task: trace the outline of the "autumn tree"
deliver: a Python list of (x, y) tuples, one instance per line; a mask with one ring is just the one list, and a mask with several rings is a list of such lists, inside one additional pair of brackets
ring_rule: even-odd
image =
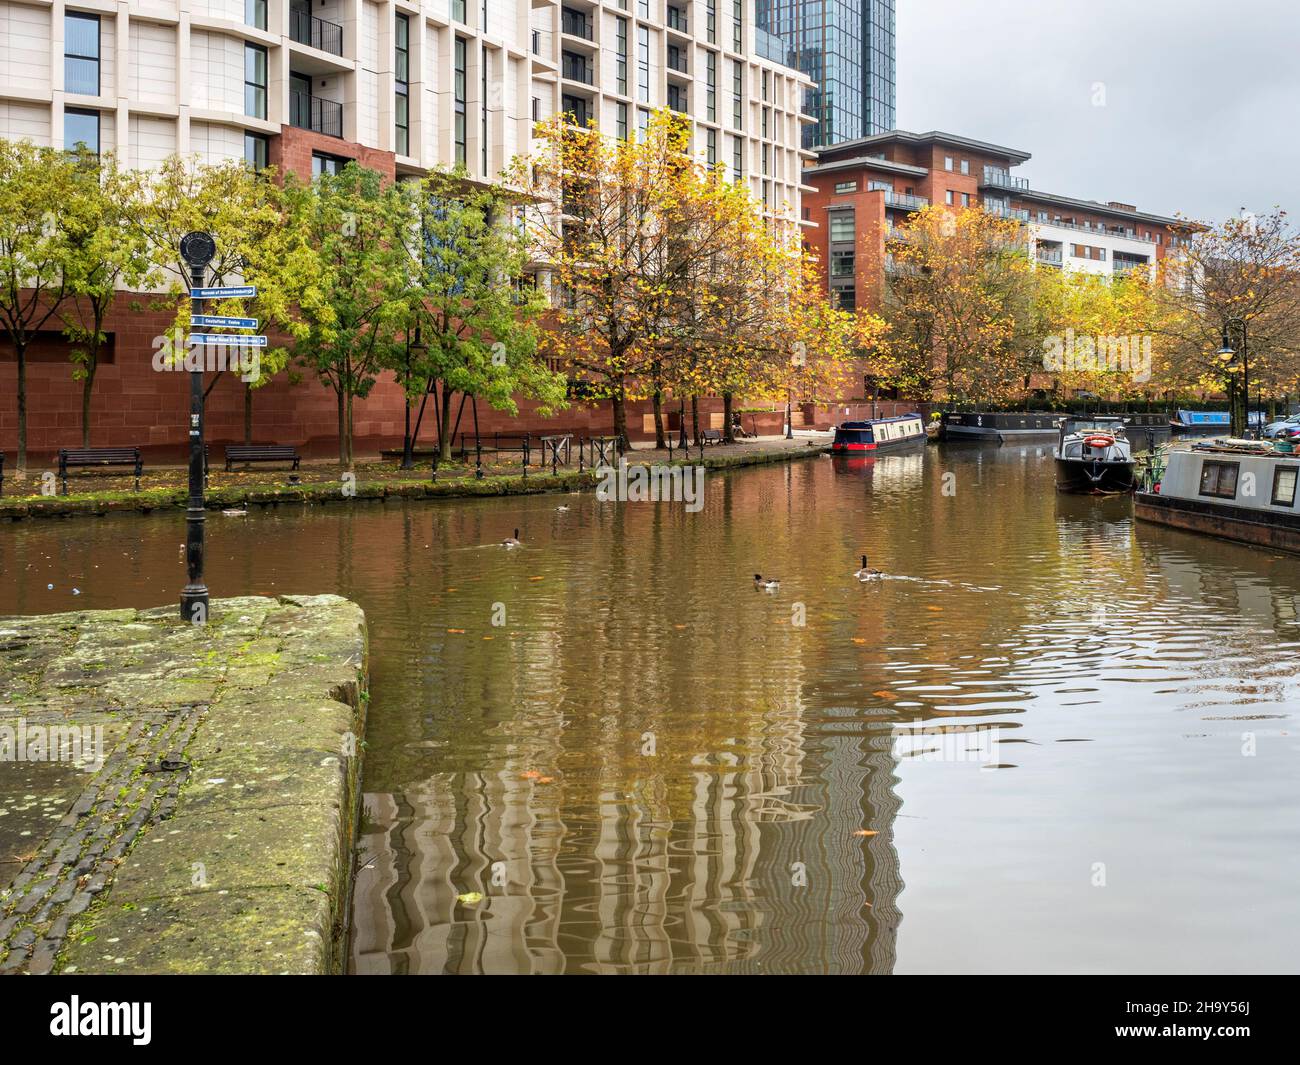
[(1240, 347), (1240, 331), (1228, 327), (1231, 318), (1245, 321), (1252, 393), (1276, 396), (1293, 394), (1298, 389), (1297, 332), (1300, 328), (1300, 237), (1290, 224), (1286, 211), (1276, 209), (1262, 216), (1243, 214), (1213, 227), (1188, 225), (1187, 240), (1161, 262), (1160, 283), (1155, 290), (1160, 300), (1159, 329), (1165, 342), (1160, 371), (1177, 387), (1227, 392), (1232, 399), (1233, 432), (1241, 433), (1248, 401), (1241, 390), (1240, 358), (1236, 364), (1225, 363), (1217, 354), (1227, 332), (1231, 347)]
[(523, 228), (515, 223), (521, 209), (499, 188), (486, 189), (469, 183), (462, 172), (433, 171), (421, 182), (404, 185), (409, 222), (403, 231), (410, 263), (410, 326), (421, 343), (404, 345), (394, 369), (406, 387), (408, 407), (431, 392), (435, 398), (440, 457), (450, 459), (453, 428), (451, 415), (455, 395), (482, 398), (495, 408), (517, 414), (517, 394), (540, 400), (543, 414), (556, 409), (564, 402), (566, 378), (549, 370), (538, 357), (537, 319), (546, 302), (526, 272), (530, 254)]
[(142, 185), (137, 175), (122, 170), (110, 154), (96, 159), (93, 155), (82, 158), (74, 169), (68, 196), (57, 220), (64, 242), (64, 282), (69, 299), (60, 308), (65, 334), (72, 342), (70, 356), (74, 365), (73, 377), (82, 385), (81, 420), (82, 447), (90, 447), (90, 408), (100, 356), (108, 335), (104, 326), (121, 290), (137, 290), (158, 282), (159, 272), (149, 257), (149, 248), (140, 229), (131, 223), (141, 205)]
[(950, 402), (971, 397), (993, 402), (1022, 396), (1030, 374), (1040, 363), (1032, 289), (1032, 267), (1028, 259), (1024, 234), (1018, 224), (975, 209), (951, 210), (933, 205), (916, 213), (888, 239), (889, 262), (883, 313), (889, 324), (889, 343), (897, 358), (901, 376)]
[(27, 464), (27, 351), (34, 338), (50, 321), (55, 319), (67, 294), (68, 275), (65, 266), (67, 251), (66, 234), (58, 224), (59, 215), (72, 198), (77, 179), (77, 158), (24, 141), (0, 140), (0, 323), (15, 351), (17, 379), (15, 393), (18, 435), (17, 470), (25, 475)]

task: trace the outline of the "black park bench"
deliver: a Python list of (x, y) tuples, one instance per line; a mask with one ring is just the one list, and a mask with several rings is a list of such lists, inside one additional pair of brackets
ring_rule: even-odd
[(119, 447), (117, 448), (99, 448), (59, 449), (59, 474), (62, 482), (64, 495), (68, 495), (67, 474), (69, 469), (82, 468), (96, 468), (114, 466), (132, 466), (135, 479), (135, 489), (139, 491), (139, 481), (143, 471), (140, 447)]
[(720, 445), (725, 441), (721, 430), (713, 429), (705, 429), (701, 431), (701, 439), (703, 445), (713, 444)]
[(291, 462), (293, 471), (299, 469), (300, 457), (296, 448), (288, 445), (227, 445), (225, 451), (225, 471), (230, 472), (234, 463), (247, 464), (255, 462)]

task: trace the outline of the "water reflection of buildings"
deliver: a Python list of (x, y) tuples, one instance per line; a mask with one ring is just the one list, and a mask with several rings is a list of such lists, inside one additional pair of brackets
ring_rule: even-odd
[[(851, 718), (819, 725), (790, 710), (768, 714), (752, 755), (723, 753), (699, 758), (690, 769), (686, 816), (672, 817), (673, 798), (658, 778), (625, 791), (604, 788), (592, 804), (555, 806), (555, 785), (524, 779), (518, 770), (438, 776), (404, 796), (366, 795), (366, 830), (357, 887), (351, 965), (359, 973), (754, 972), (892, 972), (902, 883), (893, 842), (895, 764), (887, 733), (868, 734)], [(458, 896), (476, 890), (486, 897), (475, 905), (459, 902)], [(870, 826), (877, 836), (854, 836), (859, 826)]]

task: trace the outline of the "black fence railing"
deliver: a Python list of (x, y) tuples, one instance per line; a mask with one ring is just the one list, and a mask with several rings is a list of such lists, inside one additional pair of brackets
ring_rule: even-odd
[(342, 40), (343, 30), (341, 25), (313, 16), (309, 12), (299, 9), (291, 9), (290, 14), (290, 35), (292, 40), (338, 56), (343, 54)]
[(338, 138), (343, 137), (342, 120), (342, 104), (293, 90), (290, 95), (290, 124), (295, 127), (309, 130)]

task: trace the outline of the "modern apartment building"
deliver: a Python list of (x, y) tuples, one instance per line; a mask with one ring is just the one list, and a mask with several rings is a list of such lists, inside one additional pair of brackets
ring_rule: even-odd
[[(693, 149), (702, 160), (725, 165), (772, 212), (799, 218), (807, 151), (801, 146), (807, 76), (755, 50), (757, 31), (745, 0), (285, 0), (0, 0), (0, 136), (62, 148), (82, 143), (145, 170), (175, 152), (211, 160), (242, 159), (307, 175), (335, 170), (352, 159), (395, 178), (458, 162), (478, 181), (493, 183), (515, 155), (528, 153), (534, 123), (564, 112), (612, 137), (635, 137), (658, 107), (691, 116)], [(94, 443), (174, 447), (184, 442), (186, 397), (181, 375), (151, 372), (152, 340), (165, 329), (169, 314), (136, 309), (142, 301), (120, 299), (110, 322), (93, 407)], [(79, 388), (70, 375), (66, 340), (54, 329), (35, 343), (28, 372), (31, 445), (37, 451), (75, 443)], [(278, 378), (258, 391), (259, 434), (330, 451), (336, 420), (329, 394), (310, 379), (294, 386)], [(362, 448), (400, 440), (403, 395), (396, 383), (384, 379), (356, 409), (356, 436)], [(242, 438), (240, 385), (223, 379), (214, 386), (207, 405), (209, 438)], [(0, 397), (13, 395), (14, 354), (0, 337)], [(608, 430), (609, 413), (598, 409), (572, 413), (568, 425)], [(0, 449), (16, 441), (12, 404), (0, 404)], [(484, 430), (537, 424), (530, 413), (518, 424), (483, 410)]]
[(889, 263), (886, 242), (893, 229), (912, 213), (932, 203), (957, 208), (976, 208), (1025, 223), (1033, 257), (1040, 266), (1111, 275), (1137, 270), (1153, 271), (1156, 261), (1180, 245), (1190, 230), (1186, 221), (1141, 211), (1130, 205), (1079, 199), (1032, 189), (1028, 180), (1011, 172), (1031, 157), (1024, 151), (936, 131), (922, 134), (893, 131), (821, 149), (805, 180), (817, 190), (804, 196), (805, 241), (816, 249), (827, 270), (827, 284), (842, 306), (866, 305), (878, 298)]
[(656, 108), (667, 107), (693, 117), (693, 150), (711, 162), (722, 162), (773, 210), (799, 206), (803, 98), (808, 80), (786, 64), (757, 54), (745, 0), (306, 0), (158, 0), (145, 4), (98, 0), (0, 0), (0, 135), (61, 147), (81, 141), (144, 169), (173, 152), (275, 165), (305, 173), (334, 169), (350, 158), (397, 175), (461, 162), (475, 178), (492, 182), (516, 155), (529, 151), (532, 124), (563, 110), (613, 136), (635, 136)]
[(806, 147), (823, 147), (882, 133), (895, 127), (896, 85), (895, 0), (755, 0), (756, 23), (775, 43), (760, 39), (768, 54), (779, 54), (810, 77), (816, 83), (809, 93), (807, 109), (817, 122), (804, 131)]

